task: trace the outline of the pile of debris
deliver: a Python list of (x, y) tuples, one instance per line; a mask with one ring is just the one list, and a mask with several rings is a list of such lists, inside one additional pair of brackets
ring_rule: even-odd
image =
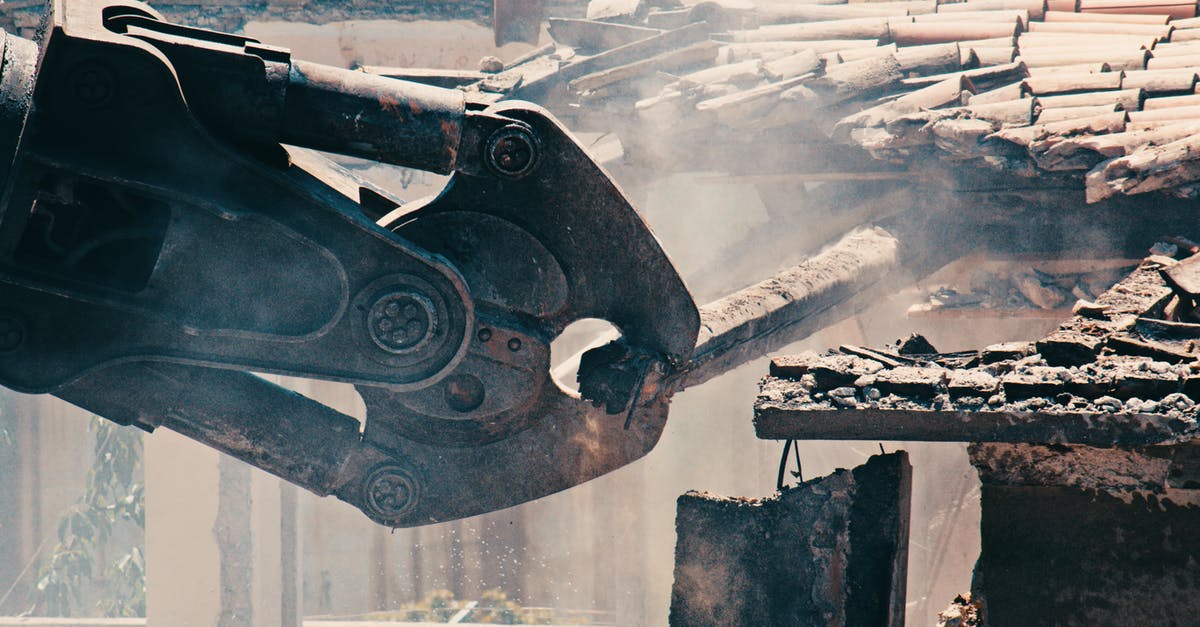
[(1192, 319), (1200, 292), (1200, 254), (1181, 260), (1154, 254), (1095, 301), (1076, 301), (1073, 316), (1040, 341), (997, 344), (980, 351), (939, 354), (926, 341), (911, 339), (894, 352), (846, 345), (822, 355), (811, 353), (774, 359), (755, 406), (759, 437), (812, 428), (843, 429), (852, 423), (843, 414), (868, 414), (873, 418), (855, 428), (881, 439), (948, 439), (972, 441), (1159, 443), (1195, 438), (1200, 397), (1200, 325), (1180, 318)]
[(955, 598), (947, 609), (938, 613), (938, 627), (977, 627), (981, 625), (982, 605), (979, 601), (972, 599), (971, 593), (966, 593)]
[[(548, 105), (558, 116), (579, 118), (568, 125), (618, 131), (627, 151), (676, 158), (682, 167), (714, 166), (712, 150), (694, 150), (703, 144), (735, 147), (748, 141), (801, 145), (815, 163), (790, 163), (779, 166), (826, 177), (903, 178), (934, 155), (966, 177), (975, 167), (1060, 183), (1064, 177), (1078, 185), (1087, 172), (1087, 200), (1159, 190), (1192, 197), (1200, 176), (1195, 147), (1200, 95), (1195, 93), (1200, 62), (1200, 25), (1195, 3), (1172, 0), (971, 0), (953, 3), (925, 0), (822, 4), (763, 1), (754, 6), (730, 1), (685, 4), (660, 0), (593, 0), (586, 19), (550, 18), (550, 33), (556, 41), (473, 87), (481, 99), (520, 98)], [(864, 152), (882, 161), (864, 167), (853, 162)]]
[(912, 305), (907, 312), (907, 317), (918, 318), (946, 315), (999, 317), (1036, 315), (1051, 316), (1063, 311), (1070, 312), (1070, 303), (1074, 300), (1092, 301), (1132, 268), (1109, 268), (1086, 271), (1045, 271), (1032, 265), (1013, 272), (995, 272), (980, 268), (971, 274), (969, 286), (956, 286), (942, 285), (930, 290), (925, 302)]

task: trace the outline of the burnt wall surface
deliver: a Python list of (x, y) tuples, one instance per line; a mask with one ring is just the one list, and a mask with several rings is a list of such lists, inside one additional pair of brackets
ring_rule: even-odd
[[(267, 3), (242, 0), (193, 0), (184, 2), (149, 2), (169, 20), (183, 24), (223, 31), (239, 31), (250, 21), (282, 21), (320, 24), (340, 21), (381, 19), (400, 20), (468, 20), (491, 25), (493, 0), (273, 0)], [(11, 0), (0, 4), (0, 28), (30, 38), (37, 26), (45, 4), (44, 0)], [(547, 14), (582, 17), (586, 8), (585, 0), (549, 0), (545, 3)]]
[(911, 480), (911, 467), (905, 452), (870, 457), (866, 464), (786, 489), (779, 495), (764, 499), (724, 498), (691, 491), (678, 500), (675, 577), (670, 612), (670, 625), (903, 625)]
[(1200, 533), (1200, 491), (1195, 490), (1200, 446), (1193, 444), (1146, 448), (1136, 451), (1075, 446), (1046, 446), (1011, 444), (976, 444), (971, 447), (971, 461), (980, 471), (982, 494), (981, 550), (972, 587), (973, 597), (982, 601), (987, 624), (992, 627), (1055, 625), (1071, 626), (1192, 625), (1200, 613), (1200, 546), (1193, 541)]

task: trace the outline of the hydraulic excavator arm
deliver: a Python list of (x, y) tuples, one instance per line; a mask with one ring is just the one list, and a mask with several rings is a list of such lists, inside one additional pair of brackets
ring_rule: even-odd
[[(525, 102), (472, 108), (461, 93), (294, 60), (288, 51), (244, 37), (170, 24), (146, 4), (126, 1), (56, 0), (49, 5), (40, 43), (5, 35), (0, 84), (0, 384), (26, 393), (49, 393), (122, 424), (173, 429), (315, 492), (337, 495), (382, 524), (409, 527), (508, 507), (576, 485), (635, 460), (653, 448), (664, 426), (671, 387), (663, 380), (687, 361), (698, 337), (698, 309), (661, 247), (616, 185), (547, 112)], [(379, 189), (341, 185), (333, 164), (297, 146), (453, 175), (440, 196), (404, 205)], [(568, 324), (580, 318), (605, 318), (621, 330), (622, 339), (584, 355), (580, 378), (583, 397), (560, 389), (549, 375), (549, 344)], [(353, 383), (366, 403), (365, 424), (250, 373), (273, 373)]]

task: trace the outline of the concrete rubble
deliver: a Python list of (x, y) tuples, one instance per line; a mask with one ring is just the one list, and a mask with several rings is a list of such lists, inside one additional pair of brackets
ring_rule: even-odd
[(1200, 408), (1200, 353), (1196, 353), (1195, 292), (1191, 267), (1198, 261), (1193, 246), (1155, 247), (1150, 257), (1093, 301), (1076, 302), (1073, 315), (1039, 341), (998, 344), (979, 351), (915, 354), (848, 346), (827, 353), (775, 358), (756, 405), (756, 425), (761, 438), (973, 441), (967, 452), (982, 481), (981, 551), (969, 594), (958, 598), (940, 617), (943, 626), (1190, 624), (1200, 609), (1200, 554), (1186, 539), (1200, 533), (1200, 448), (1196, 421)]
[(676, 558), (670, 622), (674, 626), (709, 625), (847, 625), (899, 627), (904, 624), (911, 472), (906, 452), (872, 456), (863, 466), (804, 482), (765, 499), (729, 498), (691, 491), (678, 500)]
[(1197, 325), (1161, 319), (1179, 298), (1167, 281), (1167, 272), (1180, 261), (1155, 255), (1141, 263), (1131, 274), (1038, 342), (1004, 344), (977, 351), (949, 354), (901, 355), (848, 346), (828, 353), (774, 358), (756, 405), (756, 427), (761, 438), (856, 437), (874, 439), (1116, 444), (1158, 444), (1191, 440), (1197, 433), (1200, 393), (1200, 353), (1192, 336)]

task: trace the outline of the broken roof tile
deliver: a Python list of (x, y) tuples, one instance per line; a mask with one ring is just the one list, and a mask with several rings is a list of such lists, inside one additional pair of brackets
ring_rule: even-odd
[[(596, 24), (587, 45), (612, 48), (562, 59), (559, 71), (516, 86), (509, 97), (537, 96), (568, 107), (606, 109), (606, 120), (622, 120), (627, 132), (636, 124), (653, 124), (644, 135), (687, 134), (702, 128), (744, 141), (770, 129), (788, 129), (773, 141), (826, 139), (863, 149), (878, 159), (919, 169), (933, 156), (959, 168), (966, 161), (1027, 176), (1055, 172), (1054, 185), (1073, 179), (1090, 200), (1155, 191), (1184, 196), (1200, 190), (1200, 167), (1191, 156), (1200, 127), (1189, 123), (1200, 117), (1200, 94), (1195, 94), (1200, 68), (1200, 22), (1194, 1), (1158, 0), (974, 0), (943, 4), (928, 0), (848, 3), (826, 0), (818, 4), (768, 3), (701, 12), (676, 10), (669, 21), (639, 14), (625, 15), (613, 27)], [(585, 22), (557, 20), (559, 44), (580, 46), (580, 34), (560, 28)], [(721, 45), (711, 56), (701, 44), (708, 39)], [(701, 48), (705, 55), (681, 54)], [(1182, 165), (1165, 174), (1159, 168)], [(704, 17), (711, 23), (687, 23)]]

